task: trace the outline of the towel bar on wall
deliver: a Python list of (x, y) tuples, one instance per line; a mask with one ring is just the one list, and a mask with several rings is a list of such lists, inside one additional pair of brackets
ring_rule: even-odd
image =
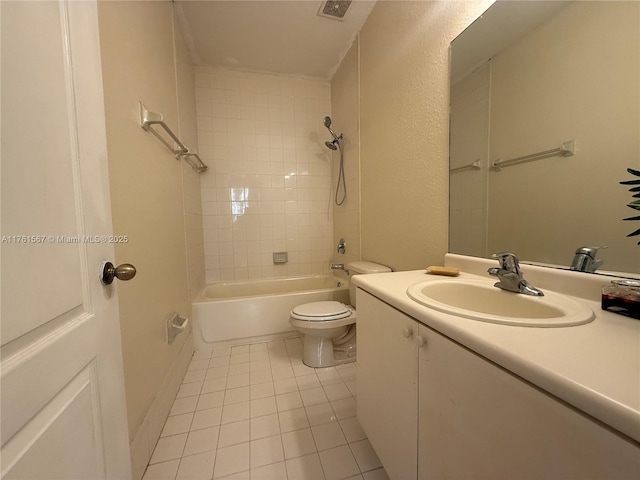
[[(161, 113), (152, 112), (147, 109), (141, 101), (140, 103), (140, 125), (145, 131), (150, 132), (164, 144), (175, 156), (178, 160), (183, 159), (195, 170), (199, 173), (205, 172), (208, 168), (201, 159), (197, 153), (191, 153), (189, 150), (171, 130), (164, 121)], [(153, 125), (160, 125), (175, 143), (176, 147), (172, 145), (161, 135), (154, 129), (150, 127)]]

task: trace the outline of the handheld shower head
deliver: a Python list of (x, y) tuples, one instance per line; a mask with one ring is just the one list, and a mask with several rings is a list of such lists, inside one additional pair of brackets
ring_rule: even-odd
[[(329, 116), (325, 116), (323, 122), (324, 126), (328, 129), (331, 134), (336, 142), (341, 137), (338, 137), (335, 133), (330, 127), (332, 122), (331, 118)], [(335, 151), (335, 148), (331, 148), (334, 149)]]
[(337, 139), (333, 141), (326, 141), (325, 144), (328, 148), (335, 151), (336, 149), (337, 151), (337, 147), (336, 145)]

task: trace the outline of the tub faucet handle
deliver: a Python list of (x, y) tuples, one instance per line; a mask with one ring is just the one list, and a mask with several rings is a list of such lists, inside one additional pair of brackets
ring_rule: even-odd
[(349, 271), (346, 269), (344, 264), (340, 263), (332, 263), (330, 268), (333, 270), (342, 270), (346, 273), (349, 274)]

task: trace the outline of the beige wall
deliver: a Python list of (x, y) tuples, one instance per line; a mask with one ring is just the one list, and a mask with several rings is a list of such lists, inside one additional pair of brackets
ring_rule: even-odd
[[(343, 204), (339, 206), (333, 204), (333, 242), (332, 249), (334, 262), (345, 263), (361, 260), (360, 229), (360, 174), (359, 109), (358, 43), (357, 38), (344, 58), (331, 83), (331, 114), (333, 121), (332, 127), (337, 134), (343, 133), (344, 167), (344, 173), (346, 181), (347, 195)], [(337, 151), (332, 154), (331, 169), (331, 200), (334, 201), (339, 171), (340, 155)], [(345, 255), (338, 254), (336, 248), (340, 238), (344, 238), (346, 242)], [(341, 189), (338, 196), (342, 195)]]
[(360, 33), (360, 127), (362, 254), (364, 259), (388, 265), (397, 270), (422, 268), (430, 264), (441, 264), (447, 249), (448, 227), (448, 100), (449, 96), (448, 51), (450, 41), (490, 5), (492, 0), (481, 0), (472, 2), (431, 1), (399, 2), (378, 2)]
[[(161, 112), (167, 124), (177, 130), (179, 123), (177, 105), (172, 6), (170, 2), (99, 2), (99, 21), (101, 41), (109, 164), (114, 234), (129, 236), (129, 242), (115, 245), (116, 263), (129, 262), (138, 268), (138, 275), (131, 281), (118, 283), (125, 378), (130, 437), (133, 439), (188, 335), (180, 335), (172, 345), (166, 344), (165, 321), (174, 312), (190, 316), (190, 305), (186, 247), (182, 165), (158, 140), (139, 126), (138, 102), (143, 101), (150, 110)], [(183, 131), (189, 129), (183, 120)]]

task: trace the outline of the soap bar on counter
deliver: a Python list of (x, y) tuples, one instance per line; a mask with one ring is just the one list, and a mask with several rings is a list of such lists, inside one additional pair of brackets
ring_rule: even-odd
[(458, 276), (460, 272), (459, 268), (454, 267), (434, 266), (429, 266), (425, 269), (427, 273), (436, 275), (453, 276)]

